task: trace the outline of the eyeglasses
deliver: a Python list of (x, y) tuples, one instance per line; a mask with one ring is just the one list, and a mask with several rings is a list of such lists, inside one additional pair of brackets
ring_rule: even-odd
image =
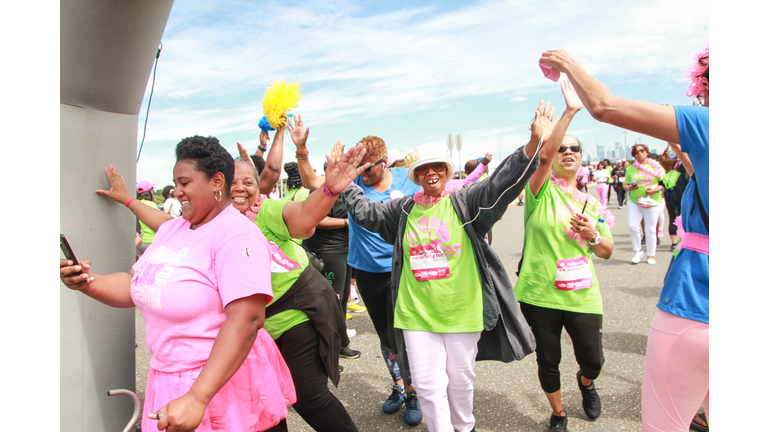
[(571, 146), (560, 146), (559, 150), (558, 151), (559, 153), (563, 153), (567, 150), (566, 149), (570, 148), (571, 151), (575, 153), (580, 153), (581, 151), (581, 146), (579, 145), (573, 145)]
[[(381, 159), (374, 163), (364, 170), (364, 172), (369, 173), (370, 173), (372, 168), (383, 161), (384, 158)], [(359, 168), (363, 166), (365, 164), (361, 164), (356, 168)]]
[(428, 172), (430, 168), (436, 172), (442, 172), (447, 170), (447, 163), (439, 162), (437, 163), (429, 163), (422, 165), (415, 168), (415, 173), (418, 175), (423, 175)]

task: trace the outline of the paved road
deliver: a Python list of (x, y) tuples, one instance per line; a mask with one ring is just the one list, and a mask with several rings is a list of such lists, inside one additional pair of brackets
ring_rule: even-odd
[[(569, 431), (641, 431), (640, 395), (647, 335), (661, 288), (661, 282), (671, 255), (669, 237), (665, 234), (657, 253), (658, 265), (629, 265), (632, 253), (627, 227), (627, 209), (617, 210), (615, 193), (609, 208), (617, 219), (612, 231), (615, 247), (611, 260), (596, 259), (595, 266), (604, 301), (604, 341), (605, 366), (596, 384), (602, 401), (602, 415), (597, 421), (591, 421), (584, 415), (575, 376), (578, 369), (570, 341), (565, 332), (563, 339), (563, 359), (561, 364), (563, 403), (569, 418)], [(546, 431), (551, 410), (538, 383), (535, 358), (534, 353), (517, 363), (477, 362), (474, 410), (478, 432)], [(402, 410), (395, 414), (384, 414), (380, 407), (390, 392), (392, 383), (381, 356), (378, 339), (367, 313), (355, 313), (353, 319), (346, 323), (358, 333), (351, 340), (351, 346), (363, 352), (360, 359), (341, 359), (344, 370), (338, 389), (329, 383), (333, 392), (343, 403), (361, 431), (428, 431), (424, 423), (412, 428), (405, 423)], [(521, 254), (523, 234), (523, 208), (512, 205), (493, 231), (493, 247), (502, 259), (512, 278)], [(137, 389), (143, 401), (149, 357), (143, 342), (143, 323), (137, 311)], [(293, 432), (312, 431), (294, 411), (290, 410), (288, 419), (289, 429)], [(595, 196), (593, 187), (589, 192)]]

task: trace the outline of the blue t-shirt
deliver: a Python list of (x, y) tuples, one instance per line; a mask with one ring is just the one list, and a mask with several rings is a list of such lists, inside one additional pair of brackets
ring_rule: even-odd
[[(688, 154), (694, 167), (696, 182), (690, 180), (682, 198), (681, 211), (684, 231), (709, 235), (696, 202), (696, 186), (706, 213), (709, 214), (709, 107), (675, 106), (681, 149)], [(682, 249), (673, 262), (660, 296), (660, 300), (657, 307), (665, 312), (688, 319), (709, 323), (709, 256), (689, 249)]]
[[(348, 264), (353, 268), (373, 273), (391, 272), (393, 245), (387, 243), (377, 234), (369, 231), (357, 224), (349, 216), (349, 247)], [(409, 170), (398, 168), (389, 168), (392, 175), (392, 184), (386, 192), (380, 192), (373, 187), (363, 185), (362, 176), (358, 176), (353, 182), (361, 187), (365, 195), (372, 201), (380, 201), (384, 202), (391, 201), (391, 193), (398, 191), (407, 196), (411, 196), (422, 188), (409, 180), (407, 174)]]

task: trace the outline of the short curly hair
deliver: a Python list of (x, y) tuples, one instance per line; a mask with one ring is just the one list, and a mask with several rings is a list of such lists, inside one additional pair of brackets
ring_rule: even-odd
[(371, 159), (372, 163), (388, 156), (388, 151), (384, 140), (376, 136), (366, 136), (360, 141), (363, 145), (366, 150), (366, 155)]
[(194, 165), (195, 169), (204, 173), (209, 179), (219, 171), (224, 175), (226, 187), (224, 192), (228, 195), (234, 179), (234, 159), (220, 143), (216, 137), (205, 137), (197, 136), (185, 138), (176, 147), (176, 161), (188, 160)]

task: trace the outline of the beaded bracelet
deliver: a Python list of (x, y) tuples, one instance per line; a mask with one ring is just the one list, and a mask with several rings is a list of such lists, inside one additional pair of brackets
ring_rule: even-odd
[(126, 207), (130, 207), (129, 206), (132, 202), (133, 201), (137, 198), (134, 197), (130, 197), (126, 202), (125, 205)]
[(297, 157), (300, 156), (308, 156), (309, 152), (307, 149), (305, 152), (298, 152), (298, 151), (295, 153)]
[(336, 197), (340, 194), (338, 193), (334, 193), (327, 187), (325, 183), (323, 183), (322, 186), (323, 192), (329, 197)]
[(308, 158), (307, 154), (302, 156), (298, 155), (296, 156), (297, 160), (304, 160)]

